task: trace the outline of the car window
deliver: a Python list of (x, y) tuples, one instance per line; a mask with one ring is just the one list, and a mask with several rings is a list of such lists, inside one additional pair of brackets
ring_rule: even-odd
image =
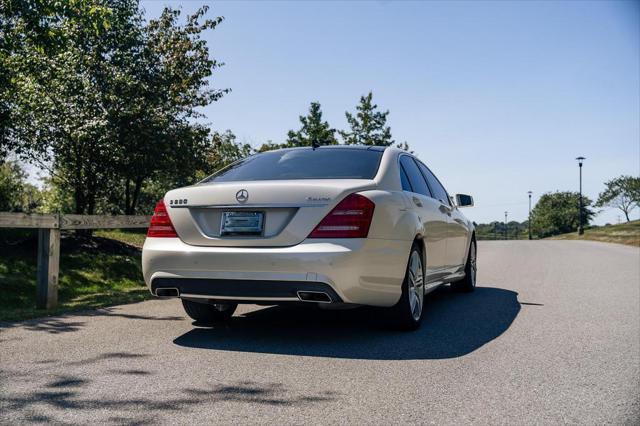
[(322, 147), (317, 149), (285, 149), (256, 154), (241, 160), (217, 172), (205, 179), (202, 183), (215, 182), (309, 179), (373, 179), (377, 173), (383, 152), (379, 150)]
[(433, 193), (435, 198), (439, 200), (446, 205), (450, 205), (450, 201), (447, 193), (445, 189), (438, 180), (435, 176), (425, 165), (418, 161), (418, 165), (421, 171), (424, 175)]
[(402, 165), (401, 163), (400, 165), (400, 173), (402, 188), (405, 191), (413, 192), (413, 190), (410, 184), (407, 174)]
[(417, 193), (431, 197), (431, 193), (428, 187), (424, 178), (413, 159), (406, 155), (400, 157), (400, 162), (405, 172), (413, 192)]

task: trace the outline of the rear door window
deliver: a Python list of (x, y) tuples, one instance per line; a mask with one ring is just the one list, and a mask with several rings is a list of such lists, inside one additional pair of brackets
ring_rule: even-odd
[(443, 204), (450, 205), (450, 201), (447, 193), (445, 189), (432, 172), (425, 165), (418, 161), (418, 163), (420, 170), (424, 175), (434, 195), (433, 198), (435, 198), (442, 202)]
[(410, 184), (409, 179), (406, 172), (403, 167), (401, 163), (400, 165), (400, 173), (401, 183), (403, 191), (406, 191), (413, 192), (413, 190)]
[(411, 186), (413, 192), (421, 194), (430, 197), (432, 196), (428, 186), (425, 180), (418, 167), (411, 157), (407, 155), (400, 156), (400, 161), (401, 165), (405, 172)]

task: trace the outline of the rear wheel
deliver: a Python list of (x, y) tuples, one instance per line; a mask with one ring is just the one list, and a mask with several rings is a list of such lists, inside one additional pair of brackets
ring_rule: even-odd
[(404, 330), (414, 330), (419, 327), (423, 316), (424, 298), (424, 273), (423, 258), (419, 245), (415, 244), (412, 247), (406, 272), (402, 287), (402, 294), (400, 300), (392, 309), (395, 325)]
[(233, 314), (237, 308), (237, 304), (233, 303), (216, 304), (200, 303), (188, 300), (182, 299), (182, 302), (184, 309), (188, 316), (197, 321), (205, 323), (222, 322), (228, 320)]
[(472, 239), (469, 249), (469, 253), (467, 258), (467, 262), (465, 266), (465, 278), (459, 281), (452, 283), (452, 286), (454, 290), (462, 292), (473, 292), (476, 286), (477, 264), (477, 247), (475, 239)]

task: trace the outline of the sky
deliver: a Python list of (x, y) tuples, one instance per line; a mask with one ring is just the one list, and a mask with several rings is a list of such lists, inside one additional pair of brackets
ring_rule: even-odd
[[(493, 2), (295, 1), (141, 1), (148, 18), (156, 17), (167, 4), (188, 14), (203, 5), (210, 5), (209, 16), (224, 16), (225, 22), (205, 36), (213, 57), (226, 64), (212, 75), (212, 87), (232, 89), (229, 94), (202, 110), (213, 130), (232, 130), (240, 141), (257, 146), (268, 140), (283, 142), (289, 129), (299, 129), (298, 115), (305, 114), (311, 101), (320, 101), (325, 118), (335, 129), (347, 128), (344, 112), (354, 110), (360, 96), (371, 90), (380, 109), (389, 110), (388, 123), (397, 142), (407, 141), (414, 152), (435, 172), (450, 193), (473, 194), (476, 206), (465, 211), (466, 216), (479, 223), (504, 220), (505, 210), (510, 220), (526, 221), (528, 213), (527, 191), (533, 191), (533, 204), (545, 191), (578, 190), (578, 167), (574, 157), (584, 156), (583, 193), (595, 201), (605, 181), (622, 174), (640, 176), (640, 2), (623, 1), (499, 1)], [(610, 209), (598, 214), (595, 224), (617, 223), (621, 213)], [(636, 210), (632, 217), (640, 219), (640, 211)]]

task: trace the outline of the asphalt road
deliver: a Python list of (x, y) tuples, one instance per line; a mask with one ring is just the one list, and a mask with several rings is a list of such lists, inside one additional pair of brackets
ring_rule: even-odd
[(327, 423), (539, 424), (560, 423), (601, 424), (639, 424), (640, 409), (640, 249), (600, 243), (565, 241), (482, 242), (479, 246), (479, 287), (474, 294), (453, 294), (446, 287), (430, 297), (425, 322), (418, 332), (401, 333), (386, 329), (377, 310), (325, 312), (249, 306), (240, 310), (228, 326), (216, 328), (197, 327), (184, 317), (179, 301), (151, 301), (92, 312), (8, 325), (0, 328), (0, 422), (123, 423)]

